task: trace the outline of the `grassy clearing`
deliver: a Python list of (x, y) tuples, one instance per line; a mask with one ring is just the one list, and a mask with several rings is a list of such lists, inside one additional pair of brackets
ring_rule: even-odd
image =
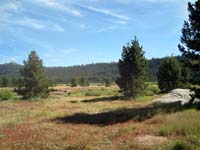
[(84, 90), (78, 91), (80, 90), (72, 91), (70, 94), (70, 96), (116, 96), (120, 95), (118, 92), (119, 89), (117, 88), (108, 88), (104, 87), (106, 88), (93, 89), (89, 88), (90, 89), (85, 88)]
[[(200, 123), (200, 115), (199, 111), (192, 109), (184, 110), (178, 109), (175, 105), (163, 106), (152, 105), (152, 100), (161, 95), (140, 97), (134, 100), (123, 100), (118, 95), (118, 88), (114, 86), (108, 88), (104, 87), (86, 87), (83, 89), (82, 87), (72, 88), (59, 86), (59, 88), (69, 88), (66, 90), (71, 92), (71, 95), (52, 95), (47, 99), (27, 101), (20, 101), (15, 99), (0, 102), (0, 149), (17, 150), (37, 149), (40, 150), (69, 150), (73, 149), (81, 150), (85, 149), (90, 150), (96, 149), (97, 150), (106, 149), (115, 150), (138, 149), (193, 149), (197, 149), (199, 145)], [(138, 144), (137, 136), (151, 135), (153, 137), (165, 137), (168, 143), (160, 144), (154, 144), (150, 146), (145, 144), (152, 141), (152, 139), (148, 139), (143, 144)], [(100, 96), (94, 95), (100, 92)], [(89, 95), (86, 95), (88, 92), (93, 94)]]
[(187, 111), (179, 112), (172, 115), (166, 116), (163, 121), (163, 123), (160, 129), (160, 134), (166, 136), (170, 135), (183, 136), (199, 135), (200, 137), (200, 112), (196, 110), (189, 110)]
[(199, 149), (200, 145), (200, 113), (198, 110), (190, 109), (190, 110), (179, 112), (169, 115), (162, 117), (162, 123), (160, 128), (159, 129), (159, 135), (164, 136), (172, 137), (176, 137), (173, 142), (172, 142), (168, 145), (169, 149), (181, 150), (196, 149), (194, 150)]

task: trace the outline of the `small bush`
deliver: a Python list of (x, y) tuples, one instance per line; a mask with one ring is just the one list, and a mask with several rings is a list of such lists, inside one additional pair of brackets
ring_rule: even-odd
[(0, 90), (0, 100), (8, 100), (13, 98), (13, 92), (12, 92), (9, 90)]
[(145, 90), (143, 91), (139, 94), (137, 95), (142, 96), (152, 96), (160, 93), (160, 91), (157, 85), (146, 84)]
[(150, 86), (148, 86), (147, 89), (151, 91), (155, 94), (161, 93), (160, 92), (160, 88), (159, 90), (158, 86), (152, 85)]
[(106, 87), (110, 87), (111, 85), (111, 81), (108, 79), (105, 80), (105, 85)]
[(144, 91), (144, 95), (147, 96), (153, 96), (154, 94), (154, 92), (150, 90), (148, 90), (148, 89)]
[(189, 144), (186, 142), (182, 140), (178, 141), (176, 141), (173, 145), (172, 149), (175, 150), (189, 150), (191, 148)]

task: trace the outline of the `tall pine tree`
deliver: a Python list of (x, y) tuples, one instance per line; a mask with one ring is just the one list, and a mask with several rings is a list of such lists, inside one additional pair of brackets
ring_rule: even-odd
[(48, 87), (49, 87), (48, 79), (45, 73), (42, 60), (38, 57), (35, 51), (31, 51), (31, 52), (27, 61), (24, 61), (24, 66), (20, 71), (22, 77), (19, 81), (19, 84), (17, 90), (16, 88), (16, 92), (20, 95), (22, 95), (24, 99), (35, 97), (47, 97), (49, 93)]
[[(190, 69), (192, 72), (192, 83), (199, 86), (200, 84), (200, 0), (198, 0), (194, 3), (189, 2), (188, 5), (189, 17), (188, 21), (185, 21), (183, 26), (182, 33), (181, 41), (183, 45), (179, 45), (179, 48), (182, 53), (183, 57), (184, 57), (185, 63)], [(196, 96), (199, 97), (200, 97), (200, 87), (199, 87), (194, 91), (196, 91)]]
[(144, 56), (144, 52), (139, 44), (139, 42), (137, 38), (135, 36), (135, 39), (129, 44), (128, 42), (127, 46), (124, 46), (123, 48), (122, 57), (119, 61), (118, 65), (120, 76), (117, 80), (116, 84), (117, 83), (121, 90), (125, 97), (135, 97), (139, 95), (144, 89), (145, 87), (146, 73), (147, 61)]
[(161, 91), (164, 92), (169, 92), (169, 91), (179, 87), (181, 79), (181, 66), (178, 61), (175, 57), (166, 57), (168, 58), (163, 59), (159, 67), (157, 75), (158, 81), (158, 85)]

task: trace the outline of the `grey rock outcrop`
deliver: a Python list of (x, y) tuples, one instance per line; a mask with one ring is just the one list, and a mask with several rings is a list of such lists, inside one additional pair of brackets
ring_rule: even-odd
[(191, 100), (191, 96), (190, 95), (194, 93), (192, 92), (188, 89), (175, 89), (173, 90), (167, 94), (159, 98), (154, 100), (153, 102), (158, 103), (170, 103), (177, 102), (181, 102), (181, 104), (185, 104), (189, 102)]

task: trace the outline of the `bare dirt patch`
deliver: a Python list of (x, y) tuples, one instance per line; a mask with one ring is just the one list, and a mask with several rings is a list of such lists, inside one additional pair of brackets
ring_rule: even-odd
[(163, 143), (167, 142), (167, 138), (159, 136), (147, 135), (139, 135), (141, 136), (137, 136), (135, 139), (135, 140), (139, 146), (140, 145), (146, 147), (150, 147), (162, 144)]

